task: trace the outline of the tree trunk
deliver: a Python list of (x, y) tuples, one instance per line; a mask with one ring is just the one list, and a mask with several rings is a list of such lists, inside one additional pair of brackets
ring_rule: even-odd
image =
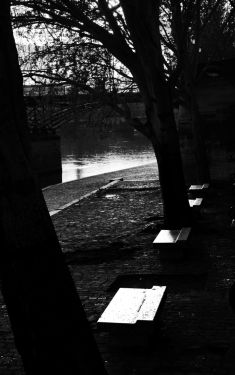
[(173, 107), (169, 88), (166, 82), (161, 48), (159, 26), (159, 9), (160, 1), (152, 0), (145, 2), (141, 0), (121, 0), (121, 3), (136, 52), (138, 67), (134, 68), (132, 73), (138, 85), (146, 106), (146, 109), (149, 138), (151, 140), (157, 158), (164, 209), (164, 215), (165, 223), (168, 227), (175, 228), (191, 224), (191, 215), (184, 178), (178, 137), (175, 120), (173, 114)]
[(159, 120), (159, 115), (161, 100), (158, 101), (158, 107), (153, 102), (149, 121), (151, 128), (151, 140), (158, 163), (159, 177), (161, 188), (164, 212), (164, 223), (167, 228), (178, 228), (191, 225), (192, 221), (191, 211), (189, 205), (186, 187), (183, 172), (178, 135), (172, 108), (169, 101), (165, 99), (162, 103), (164, 106), (164, 115)]
[(10, 21), (9, 0), (2, 0), (0, 6), (0, 30), (1, 34), (0, 55), (0, 134), (0, 154), (1, 158), (0, 173), (0, 228), (1, 238), (0, 261), (0, 276), (1, 286), (15, 339), (16, 346), (22, 358), (26, 374), (32, 375), (53, 374), (61, 375), (106, 373), (83, 309), (70, 274), (67, 268), (47, 209), (40, 189), (31, 170), (29, 138), (27, 134), (25, 110), (23, 100), (23, 86)]

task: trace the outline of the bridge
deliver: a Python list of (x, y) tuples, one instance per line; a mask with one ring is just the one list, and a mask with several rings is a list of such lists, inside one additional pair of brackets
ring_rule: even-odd
[[(27, 95), (25, 97), (30, 133), (34, 135), (47, 134), (56, 134), (59, 128), (64, 125), (75, 123), (81, 128), (92, 127), (99, 127), (103, 129), (114, 129), (124, 123), (125, 119), (107, 105), (101, 102), (100, 100), (86, 101), (87, 97), (79, 98), (76, 102), (72, 101), (70, 97), (66, 95), (60, 96), (42, 95), (44, 96), (33, 96)], [(145, 120), (144, 105), (136, 95), (128, 95), (127, 98), (129, 107), (133, 116)]]

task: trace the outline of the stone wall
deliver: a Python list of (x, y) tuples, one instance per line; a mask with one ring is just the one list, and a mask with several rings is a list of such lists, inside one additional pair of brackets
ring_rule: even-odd
[(61, 151), (60, 150), (60, 136), (46, 136), (44, 137), (34, 137), (32, 140), (32, 148), (33, 164), (40, 183), (41, 187), (44, 187), (49, 185), (58, 183), (62, 181)]

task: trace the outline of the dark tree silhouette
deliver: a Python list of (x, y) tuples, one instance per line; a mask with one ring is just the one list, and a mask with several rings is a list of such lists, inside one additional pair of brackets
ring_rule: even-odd
[(83, 309), (70, 274), (64, 262), (63, 256), (46, 206), (41, 192), (36, 181), (31, 168), (30, 146), (27, 128), (27, 121), (24, 107), (22, 77), (20, 72), (10, 18), (10, 0), (1, 0), (0, 5), (0, 30), (1, 34), (0, 55), (0, 151), (1, 159), (0, 174), (1, 204), (0, 217), (1, 247), (0, 252), (0, 275), (2, 292), (6, 303), (17, 348), (22, 358), (26, 374), (62, 374), (67, 375), (106, 373)]
[(200, 112), (197, 95), (197, 84), (200, 79), (201, 72), (198, 70), (199, 63), (204, 63), (205, 67), (210, 62), (219, 58), (223, 58), (229, 53), (234, 53), (234, 48), (232, 48), (232, 42), (234, 10), (228, 8), (228, 2), (225, 0), (206, 0), (168, 1), (163, 0), (161, 10), (162, 43), (166, 52), (170, 74), (170, 80), (173, 91), (177, 87), (181, 98), (191, 117), (191, 121), (194, 144), (194, 151), (196, 162), (195, 176), (200, 184), (210, 180), (210, 176), (205, 143), (203, 132), (203, 119)]
[(25, 14), (17, 16), (18, 22), (35, 23), (41, 23), (60, 26), (77, 32), (81, 38), (95, 40), (102, 44), (104, 48), (125, 66), (140, 91), (145, 107), (147, 122), (143, 123), (137, 119), (130, 119), (133, 126), (144, 134), (151, 141), (157, 160), (164, 207), (165, 224), (171, 227), (177, 227), (191, 223), (191, 218), (182, 166), (177, 129), (173, 113), (171, 90), (165, 74), (164, 61), (161, 48), (161, 37), (159, 27), (159, 11), (160, 1), (151, 0), (145, 3), (141, 0), (114, 2), (107, 0), (100, 0), (93, 2), (66, 0), (58, 2), (41, 0), (36, 2), (25, 0), (14, 0), (14, 5), (25, 5)]

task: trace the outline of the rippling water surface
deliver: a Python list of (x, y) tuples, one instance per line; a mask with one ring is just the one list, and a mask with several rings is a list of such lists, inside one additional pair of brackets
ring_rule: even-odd
[(156, 161), (152, 146), (146, 138), (139, 134), (131, 131), (127, 132), (106, 133), (93, 129), (82, 131), (73, 125), (69, 127), (64, 127), (61, 131), (62, 174), (62, 181), (65, 182), (86, 177), (133, 167), (150, 163)]

